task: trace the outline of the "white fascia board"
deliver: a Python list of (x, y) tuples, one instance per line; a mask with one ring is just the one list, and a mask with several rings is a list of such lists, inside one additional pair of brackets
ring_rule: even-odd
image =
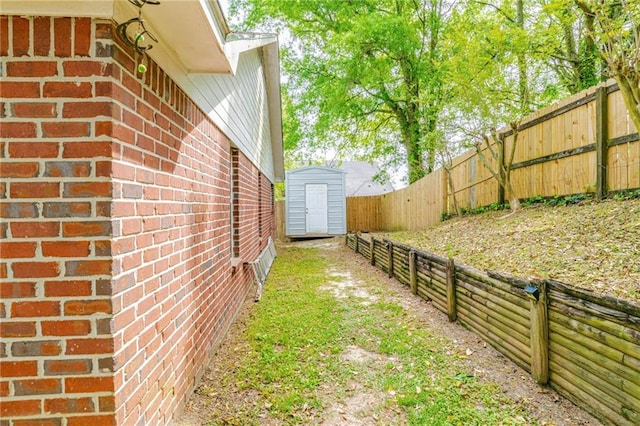
[(266, 44), (263, 48), (263, 60), (266, 79), (266, 86), (269, 115), (270, 134), (272, 149), (274, 172), (275, 178), (277, 182), (282, 182), (284, 178), (283, 136), (282, 129), (282, 115), (280, 77), (279, 45), (276, 38), (273, 42)]
[(277, 43), (277, 36), (270, 34), (233, 33), (229, 33), (226, 38), (226, 41), (224, 45), (224, 51), (231, 65), (232, 74), (235, 75), (239, 59), (241, 53), (262, 47), (272, 43)]

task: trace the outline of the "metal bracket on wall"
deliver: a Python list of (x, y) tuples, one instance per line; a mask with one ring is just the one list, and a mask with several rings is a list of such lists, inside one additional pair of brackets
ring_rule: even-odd
[[(138, 16), (118, 25), (116, 29), (116, 36), (127, 46), (133, 49), (137, 54), (142, 56), (142, 60), (136, 69), (140, 74), (144, 74), (147, 69), (145, 52), (153, 48), (153, 44), (144, 44), (147, 36), (153, 42), (158, 43), (158, 39), (150, 32), (147, 29), (142, 18), (142, 8), (146, 5), (159, 5), (161, 1), (153, 0), (127, 0), (132, 4), (138, 8)], [(132, 24), (136, 25), (135, 32), (128, 29)]]

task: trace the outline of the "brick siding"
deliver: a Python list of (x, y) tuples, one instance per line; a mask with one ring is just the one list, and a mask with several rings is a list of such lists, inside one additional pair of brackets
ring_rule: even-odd
[[(0, 91), (0, 177), (0, 297), (0, 413), (2, 426), (33, 422), (41, 424), (167, 424), (186, 401), (202, 373), (210, 352), (222, 339), (253, 283), (249, 267), (231, 268), (230, 185), (231, 142), (152, 60), (145, 75), (135, 75), (136, 56), (115, 42), (113, 23), (94, 19), (2, 16), (0, 20), (0, 53), (2, 57)], [(273, 185), (240, 151), (238, 158), (238, 236), (240, 257), (246, 261), (255, 258), (274, 231)]]

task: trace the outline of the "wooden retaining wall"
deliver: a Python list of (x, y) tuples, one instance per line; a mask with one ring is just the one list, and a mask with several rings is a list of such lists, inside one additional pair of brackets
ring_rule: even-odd
[(481, 271), (391, 240), (382, 240), (363, 235), (349, 234), (345, 242), (351, 249), (369, 259), (371, 263), (410, 288), (413, 293), (430, 302), (452, 321), (456, 320), (479, 335), (501, 353), (530, 374), (539, 384), (547, 384), (606, 424), (628, 426), (640, 424), (640, 307), (612, 297), (600, 297), (553, 280), (527, 280), (492, 271)]

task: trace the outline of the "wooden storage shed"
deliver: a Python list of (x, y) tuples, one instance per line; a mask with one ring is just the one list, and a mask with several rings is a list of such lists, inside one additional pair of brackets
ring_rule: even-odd
[(296, 238), (323, 236), (342, 235), (346, 234), (346, 207), (345, 172), (334, 168), (317, 166), (311, 166), (285, 172), (285, 184), (286, 236)]

